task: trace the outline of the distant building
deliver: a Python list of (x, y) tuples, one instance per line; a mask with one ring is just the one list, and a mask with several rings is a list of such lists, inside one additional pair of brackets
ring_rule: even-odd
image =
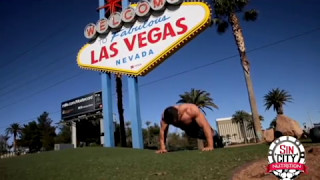
[[(233, 123), (232, 121), (232, 117), (227, 117), (229, 118), (220, 118), (216, 119), (216, 123), (220, 136), (222, 136), (225, 143), (226, 142), (236, 143), (240, 143), (244, 142), (243, 134), (241, 131), (240, 124), (238, 123)], [(246, 135), (249, 142), (253, 140), (255, 136), (254, 137), (254, 133), (253, 129), (247, 129), (247, 122), (244, 123), (245, 129), (244, 127)]]

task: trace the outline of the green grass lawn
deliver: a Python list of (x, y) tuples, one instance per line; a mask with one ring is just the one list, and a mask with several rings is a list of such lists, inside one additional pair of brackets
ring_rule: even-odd
[(268, 145), (262, 144), (242, 147), (218, 149), (211, 152), (191, 151), (182, 151), (172, 152), (165, 154), (155, 154), (155, 151), (149, 150), (141, 150), (126, 148), (104, 148), (100, 147), (90, 148), (81, 148), (59, 151), (45, 152), (36, 154), (32, 154), (0, 160), (0, 180), (8, 179), (16, 180), (34, 180), (43, 179), (47, 180), (54, 179), (77, 180), (81, 179), (90, 180), (105, 180), (118, 179), (123, 180), (130, 179), (162, 179), (171, 180), (208, 179), (229, 179), (235, 169), (246, 162), (267, 157)]

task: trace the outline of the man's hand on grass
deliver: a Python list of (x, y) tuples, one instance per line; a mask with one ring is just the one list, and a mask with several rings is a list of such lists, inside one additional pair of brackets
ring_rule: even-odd
[(206, 147), (201, 150), (203, 151), (213, 151), (215, 149), (212, 147)]
[(159, 154), (167, 153), (168, 151), (165, 149), (159, 149), (161, 150), (157, 150), (156, 153)]

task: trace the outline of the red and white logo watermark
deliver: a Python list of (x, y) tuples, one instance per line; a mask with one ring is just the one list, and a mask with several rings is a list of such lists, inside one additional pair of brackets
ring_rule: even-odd
[(290, 180), (295, 178), (303, 172), (307, 173), (307, 168), (305, 164), (305, 160), (306, 156), (304, 147), (296, 138), (289, 136), (282, 136), (274, 141), (269, 148), (268, 160), (269, 164), (267, 168), (267, 173), (272, 173), (280, 179), (286, 180)]

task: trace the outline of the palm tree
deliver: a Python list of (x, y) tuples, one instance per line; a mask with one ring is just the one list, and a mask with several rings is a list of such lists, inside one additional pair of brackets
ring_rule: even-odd
[(218, 107), (217, 105), (213, 103), (213, 99), (210, 97), (210, 93), (201, 90), (197, 90), (193, 88), (192, 88), (190, 92), (186, 92), (183, 94), (179, 95), (181, 99), (176, 103), (190, 103), (194, 104), (200, 108), (203, 112), (205, 114), (204, 108), (206, 108), (212, 110), (213, 110), (211, 107), (218, 109)]
[(269, 126), (269, 128), (276, 128), (276, 123), (277, 117), (275, 117), (271, 122)]
[(235, 114), (232, 115), (232, 123), (239, 123), (240, 125), (241, 133), (243, 134), (244, 142), (246, 143), (248, 142), (246, 134), (246, 131), (244, 126), (244, 122), (246, 121), (250, 121), (251, 118), (252, 120), (252, 116), (248, 113), (242, 110), (240, 111), (236, 111)]
[(132, 143), (132, 135), (131, 126), (131, 122), (130, 121), (126, 121), (125, 123), (126, 131), (126, 136), (127, 144), (129, 147)]
[(13, 123), (6, 129), (6, 133), (7, 135), (9, 134), (13, 134), (14, 142), (13, 141), (14, 145), (14, 152), (16, 152), (16, 148), (17, 134), (18, 136), (21, 132), (21, 128), (19, 124), (17, 123)]
[(227, 134), (226, 137), (228, 141), (230, 140), (231, 136), (230, 134)]
[[(254, 132), (254, 123), (252, 118), (248, 120), (246, 128), (247, 128), (247, 130), (253, 129)], [(260, 115), (259, 116), (259, 120), (262, 121), (264, 120), (264, 117)]]
[(235, 133), (231, 135), (235, 138), (233, 139), (236, 140), (236, 138), (237, 134)]
[(126, 139), (125, 125), (124, 120), (124, 114), (123, 101), (122, 86), (122, 82), (121, 75), (116, 75), (116, 85), (117, 101), (117, 105), (119, 117), (120, 125), (120, 142), (122, 147), (126, 147), (127, 146)]
[(150, 121), (146, 121), (145, 123), (147, 127), (148, 129), (151, 123)]
[(0, 135), (0, 155), (2, 155), (2, 154), (7, 152), (8, 148), (8, 144), (7, 142), (10, 137), (7, 135)]
[(264, 97), (265, 104), (266, 110), (269, 110), (273, 105), (273, 109), (276, 111), (278, 115), (283, 114), (283, 104), (284, 106), (286, 102), (292, 102), (292, 96), (286, 91), (282, 89), (276, 88), (277, 89), (273, 89), (267, 93)]
[[(256, 142), (257, 142), (257, 134), (254, 128), (254, 123), (253, 118), (249, 118), (251, 119), (248, 119), (246, 128), (248, 129), (246, 130), (251, 130), (252, 129), (253, 130)], [(264, 120), (264, 117), (260, 115), (259, 114), (259, 118), (260, 122)]]
[[(204, 110), (204, 108), (205, 108), (209, 109), (213, 111), (213, 110), (211, 107), (218, 109), (218, 107), (217, 105), (213, 103), (213, 99), (210, 97), (210, 93), (206, 92), (207, 91), (197, 90), (193, 88), (192, 88), (190, 92), (186, 92), (183, 94), (179, 95), (181, 99), (176, 103), (190, 103), (194, 104), (200, 108), (204, 114), (206, 114)], [(198, 145), (198, 149), (202, 149), (204, 146), (203, 140), (198, 139), (197, 141)]]
[(131, 123), (132, 122), (129, 121), (125, 122), (125, 124), (126, 128), (130, 128), (131, 124)]
[(146, 121), (145, 123), (147, 127), (147, 145), (151, 144), (150, 143), (150, 131), (149, 127), (151, 123), (150, 121)]
[[(262, 141), (262, 132), (257, 105), (250, 73), (250, 63), (246, 53), (246, 50), (244, 38), (240, 24), (239, 18), (238, 18), (236, 13), (243, 12), (243, 8), (248, 4), (249, 0), (213, 0), (213, 2), (215, 13), (214, 11), (215, 16), (212, 22), (217, 25), (218, 34), (225, 32), (229, 24), (232, 26), (232, 30), (238, 50), (245, 78), (251, 109), (252, 114), (254, 121), (255, 132), (257, 133), (258, 141)], [(246, 11), (244, 15), (246, 21), (253, 21), (257, 18), (258, 12), (253, 9), (252, 10)]]

